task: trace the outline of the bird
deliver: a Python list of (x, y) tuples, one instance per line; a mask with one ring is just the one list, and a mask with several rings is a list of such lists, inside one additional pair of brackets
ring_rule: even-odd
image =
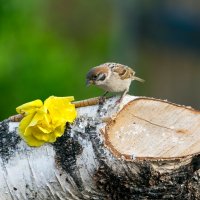
[(92, 85), (94, 85), (104, 90), (105, 92), (102, 96), (104, 99), (108, 92), (113, 92), (115, 93), (122, 92), (122, 96), (118, 99), (117, 103), (120, 103), (124, 97), (128, 92), (132, 81), (136, 80), (140, 82), (144, 82), (144, 80), (140, 78), (135, 76), (135, 71), (131, 68), (125, 65), (118, 63), (108, 62), (95, 67), (92, 67), (89, 71), (86, 76), (86, 84), (87, 86)]

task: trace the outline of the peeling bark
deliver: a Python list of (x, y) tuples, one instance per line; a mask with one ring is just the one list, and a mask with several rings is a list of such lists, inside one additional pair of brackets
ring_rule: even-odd
[(69, 126), (66, 130), (64, 135), (52, 144), (46, 144), (39, 148), (32, 148), (26, 145), (18, 135), (17, 128), (19, 123), (14, 123), (7, 120), (0, 123), (0, 200), (53, 200), (88, 199), (92, 200), (117, 199), (127, 200), (134, 199), (200, 199), (200, 145), (198, 145), (200, 140), (200, 112), (186, 107), (159, 100), (147, 98), (139, 98), (127, 95), (124, 99), (120, 107), (115, 106), (116, 97), (106, 100), (105, 104), (100, 106), (97, 105), (78, 109), (78, 117), (74, 124)]

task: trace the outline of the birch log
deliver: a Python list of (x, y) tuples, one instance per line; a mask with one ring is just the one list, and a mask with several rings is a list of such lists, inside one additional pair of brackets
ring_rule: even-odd
[(117, 199), (121, 200), (154, 199), (200, 199), (200, 112), (188, 107), (177, 105), (164, 101), (150, 98), (129, 96), (127, 95), (120, 106), (115, 106), (116, 98), (107, 99), (104, 105), (91, 106), (78, 109), (78, 117), (75, 123), (66, 129), (65, 134), (53, 144), (47, 144), (39, 148), (32, 148), (26, 145), (18, 135), (17, 127), (18, 123), (10, 122), (7, 120), (0, 122), (0, 200), (71, 200), (88, 199), (92, 200)]

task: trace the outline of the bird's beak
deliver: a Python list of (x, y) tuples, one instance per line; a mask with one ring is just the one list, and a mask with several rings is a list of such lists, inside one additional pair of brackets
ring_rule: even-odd
[(94, 84), (94, 81), (90, 80), (88, 80), (87, 79), (86, 84), (87, 87), (91, 85), (92, 84)]

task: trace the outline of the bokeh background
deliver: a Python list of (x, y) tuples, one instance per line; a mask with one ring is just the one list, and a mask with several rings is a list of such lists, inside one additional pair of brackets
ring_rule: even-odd
[(49, 95), (62, 96), (74, 96), (78, 100), (101, 95), (102, 91), (93, 87), (85, 88), (85, 75), (91, 67), (109, 61), (122, 63), (134, 68), (138, 76), (146, 80), (145, 84), (137, 83), (132, 84), (130, 94), (162, 98), (180, 104), (192, 106), (196, 109), (200, 109), (200, 94), (199, 90), (200, 80), (200, 1), (192, 0), (156, 0), (152, 1), (146, 0), (100, 0), (87, 1), (79, 0), (0, 0), (0, 121), (15, 113), (15, 108), (23, 103), (37, 99), (46, 99)]

